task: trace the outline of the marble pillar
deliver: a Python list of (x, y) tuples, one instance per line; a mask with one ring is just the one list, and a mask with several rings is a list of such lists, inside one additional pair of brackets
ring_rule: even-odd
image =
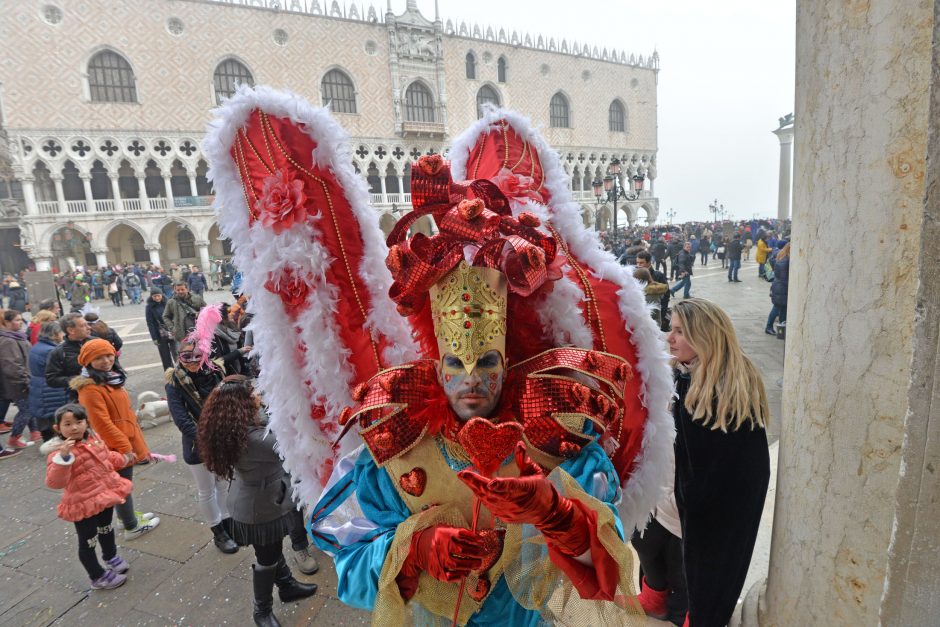
[(109, 174), (109, 177), (111, 185), (114, 204), (114, 210), (117, 212), (121, 212), (124, 210), (123, 201), (119, 184), (119, 176), (116, 174)]
[(778, 137), (780, 145), (780, 156), (778, 182), (778, 203), (777, 220), (785, 220), (790, 218), (791, 192), (791, 175), (792, 147), (794, 136), (794, 125), (785, 126), (772, 132)]
[(26, 215), (36, 215), (39, 213), (38, 208), (34, 185), (34, 179), (31, 177), (26, 177), (21, 179)]
[(91, 185), (91, 174), (80, 174), (80, 178), (82, 182), (85, 196), (86, 210), (89, 213), (94, 213), (95, 209), (94, 200)]
[[(927, 462), (939, 457), (935, 403), (933, 424), (928, 420), (929, 394), (937, 395), (937, 265), (930, 253), (936, 247), (937, 195), (931, 196), (932, 208), (924, 209), (930, 91), (940, 89), (936, 76), (931, 83), (931, 45), (935, 45), (936, 0), (876, 0), (832, 2), (797, 0), (795, 117), (801, 128), (795, 139), (795, 175), (787, 343), (780, 442), (776, 504), (767, 588), (759, 614), (760, 625), (937, 625), (937, 539), (940, 534), (936, 478)], [(933, 230), (933, 239), (921, 239), (925, 223)], [(913, 551), (923, 548), (931, 560), (921, 561)], [(912, 370), (912, 363), (926, 366), (927, 372)]]
[(95, 255), (96, 259), (96, 264), (98, 268), (104, 268), (108, 267), (108, 263), (107, 256), (108, 248), (93, 248), (92, 251)]
[(59, 214), (64, 215), (68, 214), (66, 202), (64, 197), (63, 182), (63, 176), (54, 174), (51, 176), (54, 185), (58, 210)]
[(209, 272), (210, 265), (209, 252), (209, 246), (210, 242), (207, 240), (197, 240), (195, 243), (200, 261), (200, 270), (205, 273)]
[(160, 254), (161, 246), (158, 244), (148, 244), (144, 247), (148, 251), (150, 262), (153, 266), (162, 266), (161, 261)]
[(51, 263), (52, 259), (48, 251), (44, 251), (46, 252), (36, 254), (38, 255), (31, 257), (35, 265), (36, 271), (51, 271)]

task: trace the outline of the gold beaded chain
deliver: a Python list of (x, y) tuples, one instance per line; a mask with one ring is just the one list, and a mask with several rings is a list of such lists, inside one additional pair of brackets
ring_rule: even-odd
[[(586, 296), (586, 303), (588, 319), (597, 329), (601, 345), (601, 350), (607, 353), (607, 346), (602, 322), (593, 289), (584, 271), (574, 257), (570, 254), (567, 246), (551, 223), (547, 222), (546, 224), (564, 253), (572, 267), (578, 275)], [(593, 320), (590, 312), (593, 307)]]

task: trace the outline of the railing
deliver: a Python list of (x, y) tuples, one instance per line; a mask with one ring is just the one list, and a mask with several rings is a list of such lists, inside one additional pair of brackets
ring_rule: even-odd
[(145, 209), (142, 205), (141, 199), (137, 198), (130, 198), (122, 200), (123, 204), (126, 211), (141, 211)]
[(85, 200), (69, 200), (65, 202), (66, 206), (67, 213), (72, 214), (83, 213), (87, 213), (88, 209), (87, 204)]
[(436, 122), (421, 122), (405, 121), (402, 126), (402, 133), (407, 134), (437, 136), (442, 136), (446, 134), (445, 124)]
[(116, 202), (112, 199), (96, 199), (94, 201), (95, 213), (110, 213), (116, 211)]
[(59, 210), (57, 201), (41, 201), (36, 203), (37, 205), (40, 215), (53, 215), (57, 214)]
[(370, 193), (370, 199), (373, 204), (383, 204), (386, 202), (383, 197), (383, 194), (379, 193)]
[(386, 196), (386, 203), (393, 203), (397, 204), (402, 202), (402, 195), (399, 193), (387, 193)]
[(156, 198), (149, 198), (150, 210), (167, 210), (168, 206), (167, 198), (163, 197)]

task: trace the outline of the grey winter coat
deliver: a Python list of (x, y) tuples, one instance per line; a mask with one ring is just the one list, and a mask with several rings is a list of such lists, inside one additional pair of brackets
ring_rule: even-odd
[(234, 468), (234, 478), (231, 484), (227, 500), (227, 506), (235, 523), (234, 528), (235, 540), (240, 544), (269, 544), (283, 538), (288, 532), (287, 522), (290, 512), (294, 507), (290, 492), (290, 478), (283, 468), (281, 460), (274, 449), (275, 437), (270, 433), (265, 436), (266, 426), (259, 426), (249, 430), (247, 437), (248, 442), (246, 450), (240, 457)]
[(28, 356), (31, 346), (27, 338), (21, 333), (6, 331), (0, 331), (0, 398), (8, 400), (20, 400), (28, 397), (29, 387), (29, 381)]
[(204, 299), (197, 294), (191, 293), (182, 300), (176, 295), (168, 301), (164, 310), (162, 318), (166, 327), (177, 341), (182, 341), (194, 326), (198, 313), (205, 305)]

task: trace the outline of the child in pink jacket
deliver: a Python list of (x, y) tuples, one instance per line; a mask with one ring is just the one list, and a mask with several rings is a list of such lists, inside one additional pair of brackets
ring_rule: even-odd
[[(135, 462), (133, 453), (122, 454), (111, 450), (89, 430), (86, 410), (80, 404), (66, 404), (55, 412), (53, 429), (59, 435), (43, 445), (40, 450), (48, 455), (46, 485), (54, 489), (64, 489), (57, 511), (60, 518), (74, 523), (79, 539), (79, 560), (88, 573), (94, 589), (113, 589), (125, 583), (129, 564), (118, 555), (112, 523), (114, 504), (123, 503), (132, 490), (132, 482), (117, 475), (115, 471)], [(102, 567), (94, 550), (99, 541), (106, 567)]]

